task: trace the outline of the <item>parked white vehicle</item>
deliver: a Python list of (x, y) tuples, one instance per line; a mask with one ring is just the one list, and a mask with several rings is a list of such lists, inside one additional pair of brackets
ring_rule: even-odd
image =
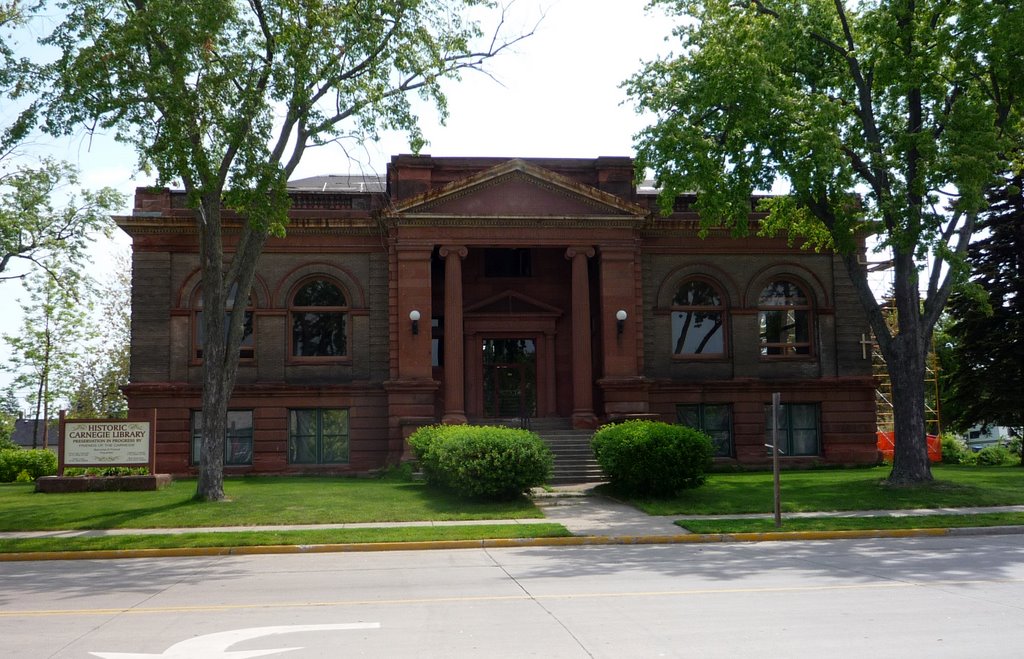
[(999, 426), (973, 426), (967, 432), (964, 438), (967, 445), (972, 451), (978, 451), (989, 446), (1009, 443), (1010, 433), (1008, 428)]

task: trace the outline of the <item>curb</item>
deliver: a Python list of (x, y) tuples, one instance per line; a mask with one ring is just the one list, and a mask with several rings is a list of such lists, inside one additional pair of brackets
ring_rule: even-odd
[(180, 557), (212, 557), (258, 555), (432, 550), (459, 549), (510, 548), (621, 545), (690, 544), (745, 542), (838, 540), (1024, 534), (1024, 526), (873, 530), (768, 532), (744, 533), (658, 535), (583, 536), (540, 538), (360, 543), (305, 545), (278, 545), (222, 547), (80, 551), (0, 553), (0, 562), (72, 560), (95, 560)]

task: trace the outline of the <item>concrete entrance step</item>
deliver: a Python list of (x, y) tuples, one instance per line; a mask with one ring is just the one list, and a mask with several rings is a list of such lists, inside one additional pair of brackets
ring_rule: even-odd
[(498, 425), (515, 428), (525, 427), (538, 435), (553, 452), (554, 460), (551, 484), (556, 485), (602, 482), (607, 480), (596, 461), (589, 446), (594, 430), (577, 430), (572, 428), (571, 419), (562, 417), (526, 418), (473, 418), (468, 421), (474, 425)]

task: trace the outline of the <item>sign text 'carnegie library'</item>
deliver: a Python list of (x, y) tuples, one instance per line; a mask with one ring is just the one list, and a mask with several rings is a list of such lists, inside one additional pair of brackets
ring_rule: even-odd
[(64, 435), (64, 464), (69, 466), (80, 465), (117, 465), (148, 464), (150, 457), (150, 424), (146, 422), (122, 421), (98, 422), (94, 421), (84, 422), (66, 421)]

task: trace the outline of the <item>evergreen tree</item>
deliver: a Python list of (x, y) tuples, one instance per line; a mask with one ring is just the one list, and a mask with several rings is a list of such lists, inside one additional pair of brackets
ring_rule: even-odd
[(951, 297), (949, 312), (954, 320), (949, 329), (954, 355), (947, 378), (946, 417), (950, 426), (962, 430), (974, 425), (998, 425), (1012, 428), (1017, 436), (1024, 434), (1024, 194), (1024, 175), (1018, 174), (1007, 179), (1005, 184), (992, 194), (990, 206), (978, 225), (983, 237), (970, 246), (971, 286)]

